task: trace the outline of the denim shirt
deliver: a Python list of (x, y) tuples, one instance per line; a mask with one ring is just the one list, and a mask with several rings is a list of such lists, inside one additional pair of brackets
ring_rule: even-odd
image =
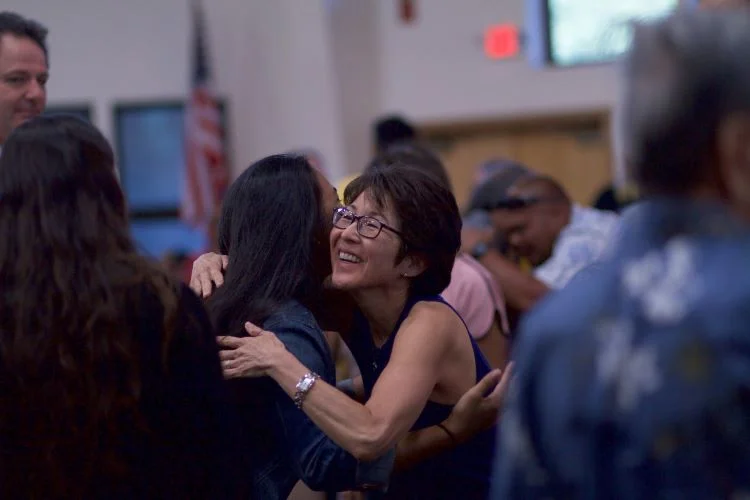
[(517, 372), (502, 420), (492, 499), (570, 498), (669, 499), (746, 498), (750, 493), (750, 247), (750, 231), (721, 206), (670, 200), (653, 200), (628, 210), (612, 255), (592, 269), (574, 279), (564, 290), (550, 294), (524, 322), (515, 354)]
[[(378, 461), (369, 464), (361, 463), (331, 440), (296, 406), (291, 398), (270, 378), (257, 379), (245, 379), (235, 382), (235, 393), (239, 398), (240, 414), (245, 425), (246, 456), (249, 461), (249, 473), (251, 497), (267, 500), (286, 499), (297, 481), (301, 479), (313, 490), (336, 491), (355, 489), (364, 484), (386, 484), (394, 462), (395, 453), (390, 453)], [(290, 301), (266, 320), (263, 329), (274, 332), (292, 354), (309, 369), (317, 374), (327, 383), (335, 385), (335, 365), (324, 335), (310, 311), (296, 301)]]

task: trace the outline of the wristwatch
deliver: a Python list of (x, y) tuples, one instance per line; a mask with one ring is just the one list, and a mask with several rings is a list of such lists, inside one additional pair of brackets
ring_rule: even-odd
[(306, 373), (308, 374), (303, 375), (296, 385), (296, 392), (294, 398), (294, 402), (297, 408), (301, 409), (303, 405), (305, 399), (307, 395), (314, 385), (317, 379), (319, 379), (319, 375), (313, 372)]
[(479, 242), (471, 249), (470, 254), (473, 258), (477, 260), (481, 259), (485, 255), (486, 255), (489, 250), (489, 245), (485, 242)]

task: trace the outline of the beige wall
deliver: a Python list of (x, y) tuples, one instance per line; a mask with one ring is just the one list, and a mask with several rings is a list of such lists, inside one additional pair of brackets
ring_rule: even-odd
[[(312, 146), (322, 152), (335, 178), (361, 169), (370, 152), (369, 124), (378, 113), (402, 112), (418, 121), (432, 121), (516, 116), (609, 108), (616, 102), (616, 67), (603, 65), (571, 69), (532, 69), (524, 58), (512, 61), (489, 61), (483, 55), (481, 37), (486, 25), (499, 22), (524, 23), (524, 0), (417, 0), (417, 20), (405, 26), (399, 19), (396, 0), (203, 0), (208, 19), (209, 41), (218, 89), (229, 101), (233, 167), (236, 173), (263, 154)], [(111, 107), (116, 101), (183, 97), (188, 89), (189, 0), (5, 0), (1, 6), (41, 20), (50, 28), (52, 75), (49, 91), (52, 104), (86, 100), (95, 102), (97, 124), (112, 137)]]

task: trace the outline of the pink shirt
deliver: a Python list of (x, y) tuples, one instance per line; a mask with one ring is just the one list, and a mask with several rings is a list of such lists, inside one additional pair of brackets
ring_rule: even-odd
[(503, 294), (495, 279), (482, 265), (469, 255), (461, 253), (456, 259), (452, 271), (451, 282), (441, 295), (462, 316), (471, 335), (476, 339), (480, 339), (486, 335), (491, 326), (496, 314), (499, 314), (500, 326), (505, 333), (509, 333), (509, 328), (506, 309)]

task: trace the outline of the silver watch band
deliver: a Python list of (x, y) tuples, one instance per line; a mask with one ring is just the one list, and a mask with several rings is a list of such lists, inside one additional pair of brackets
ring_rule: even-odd
[(304, 375), (303, 375), (296, 385), (296, 392), (294, 398), (294, 402), (297, 408), (301, 409), (303, 405), (305, 399), (317, 380), (321, 377), (314, 372), (310, 372)]

